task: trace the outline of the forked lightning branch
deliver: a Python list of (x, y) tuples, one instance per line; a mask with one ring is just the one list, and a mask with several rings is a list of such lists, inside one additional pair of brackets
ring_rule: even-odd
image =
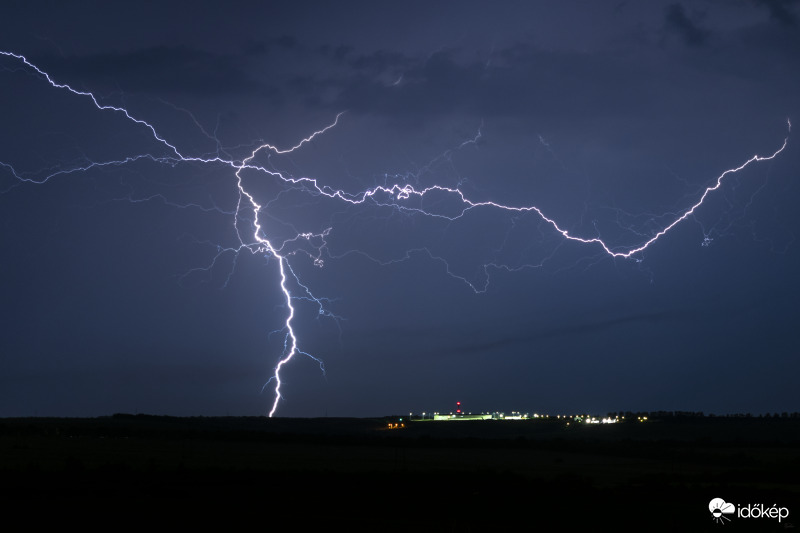
[[(461, 189), (439, 185), (417, 188), (407, 183), (389, 183), (362, 190), (350, 191), (334, 188), (314, 177), (295, 177), (256, 162), (260, 154), (288, 154), (302, 149), (316, 138), (334, 129), (342, 118), (341, 113), (327, 126), (309, 135), (290, 147), (282, 148), (265, 143), (258, 146), (241, 159), (223, 157), (218, 154), (212, 157), (193, 155), (160, 133), (153, 123), (135, 115), (124, 107), (105, 104), (96, 94), (60, 83), (21, 54), (0, 50), (5, 60), (16, 63), (16, 68), (2, 74), (10, 77), (20, 70), (33, 75), (56, 90), (72, 93), (77, 98), (89, 99), (100, 113), (112, 113), (124, 116), (134, 128), (143, 128), (166, 154), (134, 153), (120, 159), (93, 161), (84, 164), (56, 168), (42, 174), (30, 174), (24, 169), (18, 169), (12, 161), (0, 161), (0, 168), (23, 185), (44, 185), (52, 179), (99, 168), (120, 166), (142, 160), (172, 166), (183, 164), (220, 165), (230, 168), (232, 182), (238, 197), (233, 217), (238, 243), (223, 251), (237, 254), (245, 252), (266, 254), (276, 259), (278, 266), (276, 285), (280, 288), (287, 310), (283, 324), (284, 341), (283, 350), (265, 387), (271, 386), (274, 394), (268, 416), (274, 416), (282, 397), (281, 370), (297, 355), (307, 356), (322, 364), (316, 357), (302, 350), (302, 340), (298, 337), (295, 326), (296, 314), (294, 303), (299, 299), (316, 302), (322, 315), (327, 315), (324, 300), (315, 296), (309, 287), (298, 278), (290, 263), (290, 253), (284, 249), (292, 241), (318, 239), (323, 242), (331, 228), (321, 233), (301, 232), (280, 242), (265, 232), (261, 222), (262, 215), (270, 206), (260, 204), (254, 192), (245, 185), (241, 172), (248, 171), (278, 180), (289, 187), (346, 204), (373, 203), (389, 207), (412, 215), (442, 218), (453, 221), (478, 208), (496, 210), (512, 213), (530, 213), (540, 218), (554, 235), (564, 240), (576, 242), (615, 258), (635, 258), (678, 225), (692, 216), (715, 191), (722, 187), (726, 178), (755, 163), (772, 160), (787, 147), (788, 135), (773, 153), (765, 155), (753, 155), (723, 172), (686, 208), (671, 217), (669, 222), (636, 245), (624, 248), (597, 237), (585, 237), (571, 233), (536, 205), (508, 205), (467, 196)], [(459, 207), (454, 213), (444, 214), (431, 208), (422, 208), (417, 200), (429, 195), (451, 197)]]

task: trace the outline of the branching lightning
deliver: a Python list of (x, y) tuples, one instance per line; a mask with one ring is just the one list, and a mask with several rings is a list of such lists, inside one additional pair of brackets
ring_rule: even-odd
[[(19, 183), (43, 184), (54, 178), (105, 167), (123, 166), (142, 160), (173, 166), (183, 163), (224, 165), (232, 169), (238, 196), (235, 210), (227, 212), (217, 207), (208, 208), (193, 204), (179, 206), (218, 211), (232, 216), (238, 244), (231, 247), (217, 247), (217, 254), (209, 265), (195, 270), (210, 271), (222, 254), (233, 254), (235, 258), (243, 251), (274, 258), (278, 264), (278, 285), (283, 295), (287, 312), (281, 331), (284, 336), (283, 351), (265, 388), (272, 384), (274, 396), (269, 413), (270, 418), (276, 413), (281, 399), (281, 370), (299, 353), (318, 362), (324, 374), (324, 366), (321, 360), (301, 350), (294, 322), (297, 313), (293, 303), (301, 299), (318, 305), (318, 315), (338, 319), (325, 305), (329, 300), (315, 296), (292, 269), (289, 259), (295, 252), (290, 246), (300, 241), (316, 241), (317, 255), (307, 253), (318, 267), (324, 266), (321, 252), (332, 229), (328, 228), (318, 233), (300, 232), (282, 242), (274, 242), (263, 230), (260, 215), (270, 205), (262, 206), (244, 183), (242, 172), (251, 171), (276, 178), (286, 185), (309, 193), (352, 205), (371, 203), (411, 214), (454, 221), (471, 211), (484, 209), (523, 214), (534, 213), (565, 241), (571, 241), (594, 247), (612, 258), (634, 259), (683, 221), (693, 217), (709, 196), (720, 188), (727, 177), (740, 171), (754, 163), (772, 160), (787, 147), (788, 134), (779, 148), (768, 156), (754, 155), (736, 167), (724, 171), (706, 188), (695, 202), (683, 211), (675, 214), (671, 221), (652, 234), (638, 234), (643, 238), (639, 244), (628, 247), (615, 246), (598, 237), (580, 237), (565, 229), (535, 205), (508, 205), (491, 201), (469, 199), (461, 188), (436, 185), (418, 188), (408, 183), (387, 183), (356, 192), (349, 192), (320, 183), (316, 178), (291, 176), (256, 163), (257, 156), (262, 153), (280, 155), (295, 152), (338, 125), (343, 113), (338, 114), (332, 123), (312, 133), (289, 148), (282, 148), (266, 143), (260, 144), (240, 161), (225, 155), (217, 140), (217, 152), (212, 158), (186, 155), (159, 133), (152, 123), (135, 116), (123, 107), (103, 104), (92, 92), (79, 90), (53, 80), (50, 75), (19, 54), (0, 50), (0, 55), (16, 62), (55, 89), (70, 92), (76, 96), (89, 99), (100, 112), (119, 113), (138, 127), (145, 128), (156, 142), (166, 149), (166, 155), (136, 154), (118, 160), (92, 161), (69, 167), (55, 169), (38, 174), (19, 173), (12, 164), (0, 160), (0, 166)], [(452, 197), (461, 208), (452, 214), (421, 207), (413, 202), (432, 194)], [(128, 202), (158, 200), (173, 206), (164, 196), (156, 194), (141, 198), (127, 197)], [(404, 257), (383, 264), (405, 260), (412, 251), (426, 252), (431, 259), (447, 262), (424, 248), (407, 251)], [(448, 274), (463, 280), (477, 292), (481, 289), (448, 270)], [(490, 264), (498, 268), (515, 269), (501, 264)], [(196, 124), (207, 137), (217, 139), (205, 132), (195, 119)], [(475, 143), (481, 132), (477, 137), (462, 144)]]

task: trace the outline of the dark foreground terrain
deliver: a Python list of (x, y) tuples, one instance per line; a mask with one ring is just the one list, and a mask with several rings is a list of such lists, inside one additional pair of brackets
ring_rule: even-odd
[[(781, 531), (800, 521), (800, 418), (748, 418), (670, 417), (609, 425), (566, 425), (563, 420), (411, 422), (397, 418), (355, 419), (180, 418), (139, 415), (118, 415), (94, 419), (0, 419), (0, 474), (5, 518), (22, 517), (28, 525), (51, 522), (117, 529), (122, 526), (186, 528), (201, 525), (215, 529), (324, 530), (417, 531), (707, 531)], [(741, 506), (752, 504), (789, 509), (786, 519), (733, 517), (725, 525), (716, 524), (707, 506), (713, 497)], [(389, 430), (389, 423), (406, 424)]]

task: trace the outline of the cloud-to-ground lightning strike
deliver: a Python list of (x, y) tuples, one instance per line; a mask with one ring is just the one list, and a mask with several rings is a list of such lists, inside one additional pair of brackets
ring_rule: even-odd
[[(308, 136), (289, 148), (282, 149), (267, 143), (259, 145), (241, 160), (223, 157), (219, 152), (213, 157), (185, 156), (175, 144), (171, 143), (150, 123), (131, 114), (126, 108), (103, 104), (93, 92), (77, 90), (66, 84), (56, 82), (49, 75), (22, 55), (0, 50), (0, 55), (20, 63), (55, 89), (68, 91), (79, 97), (89, 98), (99, 111), (118, 113), (138, 126), (147, 129), (154, 140), (167, 150), (167, 155), (137, 154), (116, 160), (90, 161), (85, 164), (43, 172), (37, 175), (18, 172), (12, 164), (0, 160), (0, 165), (18, 182), (42, 184), (56, 177), (104, 167), (120, 166), (142, 160), (171, 165), (186, 163), (223, 165), (232, 168), (238, 191), (238, 201), (232, 214), (238, 245), (220, 249), (210, 268), (223, 252), (237, 255), (242, 251), (264, 254), (278, 260), (279, 286), (285, 300), (287, 314), (283, 325), (284, 349), (266, 386), (274, 381), (274, 397), (269, 413), (270, 418), (275, 414), (281, 399), (281, 371), (298, 353), (316, 360), (325, 372), (320, 360), (300, 350), (294, 323), (296, 313), (293, 300), (314, 301), (319, 307), (319, 315), (336, 317), (325, 309), (324, 299), (316, 297), (295, 273), (288, 260), (293, 251), (285, 249), (293, 241), (318, 239), (324, 244), (330, 228), (318, 234), (298, 232), (295, 236), (280, 243), (273, 242), (264, 232), (259, 216), (264, 208), (245, 185), (242, 175), (243, 171), (253, 171), (277, 178), (287, 185), (298, 187), (308, 193), (351, 204), (362, 204), (368, 201), (405, 212), (455, 221), (474, 209), (492, 209), (518, 213), (534, 213), (566, 240), (599, 247), (611, 258), (631, 258), (644, 251), (680, 223), (693, 215), (711, 193), (719, 189), (727, 176), (737, 173), (753, 163), (772, 160), (787, 147), (788, 135), (781, 146), (770, 155), (754, 155), (738, 166), (724, 171), (707, 187), (693, 204), (674, 216), (673, 220), (639, 244), (627, 248), (611, 245), (599, 237), (584, 238), (570, 233), (536, 206), (513, 206), (486, 200), (478, 201), (468, 198), (460, 188), (435, 185), (418, 189), (407, 183), (399, 183), (380, 185), (357, 192), (348, 192), (322, 184), (315, 178), (290, 176), (256, 163), (259, 153), (288, 154), (298, 150), (338, 124), (343, 114), (337, 115), (332, 123)], [(431, 193), (450, 195), (462, 206), (454, 215), (437, 212), (407, 202), (413, 197), (422, 198)], [(240, 227), (245, 212), (252, 212), (252, 236)], [(323, 264), (320, 256), (312, 258), (319, 267)], [(303, 295), (294, 294), (292, 286), (297, 286)], [(791, 123), (787, 121), (790, 132)]]

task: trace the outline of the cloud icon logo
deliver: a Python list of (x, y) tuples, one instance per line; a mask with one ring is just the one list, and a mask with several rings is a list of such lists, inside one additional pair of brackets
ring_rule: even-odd
[(714, 521), (721, 523), (725, 521), (730, 521), (730, 518), (723, 515), (734, 514), (736, 509), (734, 504), (725, 502), (722, 498), (714, 498), (709, 503), (709, 511), (712, 513)]

